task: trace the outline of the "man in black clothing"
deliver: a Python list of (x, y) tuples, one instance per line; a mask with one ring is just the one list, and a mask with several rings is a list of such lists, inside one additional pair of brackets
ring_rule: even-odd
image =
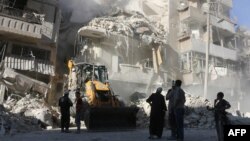
[(176, 140), (177, 134), (176, 127), (176, 123), (174, 111), (174, 95), (175, 81), (172, 81), (172, 88), (168, 90), (166, 97), (166, 100), (169, 100), (168, 107), (168, 121), (170, 126), (171, 132), (171, 136), (166, 139), (171, 140)]
[(185, 104), (184, 106), (186, 100), (185, 97), (185, 93), (181, 88), (182, 81), (180, 80), (176, 80), (175, 85), (175, 87), (173, 93), (174, 93), (173, 96), (173, 106), (175, 117), (176, 122), (177, 136), (177, 141), (183, 141), (184, 139), (184, 108)]
[(67, 133), (69, 132), (70, 116), (70, 108), (73, 104), (71, 100), (70, 100), (68, 96), (69, 94), (69, 93), (67, 90), (64, 94), (64, 96), (59, 99), (59, 103), (61, 115), (61, 132), (65, 132)]
[(214, 104), (214, 114), (216, 127), (217, 135), (219, 141), (223, 141), (224, 140), (223, 127), (226, 124), (228, 124), (228, 119), (226, 115), (226, 111), (225, 110), (230, 108), (231, 106), (228, 101), (227, 101), (223, 99), (224, 95), (222, 92), (219, 92), (217, 95), (217, 99), (215, 99)]
[(150, 96), (150, 97), (145, 101), (149, 103), (151, 107), (150, 118), (150, 122), (149, 129), (150, 135), (149, 139), (153, 139), (155, 135), (157, 138), (161, 138), (162, 136), (163, 129), (164, 125), (164, 120), (166, 109), (167, 111), (164, 96), (160, 93), (162, 92), (162, 88), (158, 88), (156, 92), (151, 95)]

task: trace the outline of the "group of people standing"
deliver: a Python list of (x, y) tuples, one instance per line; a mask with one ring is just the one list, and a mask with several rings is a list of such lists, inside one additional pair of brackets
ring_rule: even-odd
[[(184, 137), (184, 105), (186, 100), (185, 99), (185, 93), (181, 88), (182, 81), (181, 80), (177, 80), (172, 84), (172, 88), (168, 90), (168, 92), (166, 96), (166, 100), (169, 100), (168, 109), (169, 118), (169, 122), (171, 127), (171, 135), (168, 139), (178, 140), (179, 141), (183, 141)], [(167, 110), (164, 96), (160, 93), (163, 91), (161, 87), (156, 90), (156, 92), (149, 96), (149, 97), (146, 101), (151, 105), (150, 120), (149, 130), (150, 134), (149, 139), (153, 139), (156, 138), (160, 139), (162, 136), (162, 134), (164, 126), (164, 120), (165, 114)]]
[[(182, 89), (181, 86), (182, 82), (181, 80), (177, 80), (172, 82), (172, 88), (168, 90), (168, 91), (165, 98), (164, 97), (161, 93), (162, 92), (162, 88), (157, 88), (156, 92), (151, 94), (147, 100), (145, 101), (149, 103), (151, 107), (150, 118), (149, 132), (150, 134), (149, 139), (160, 139), (162, 136), (164, 125), (164, 120), (165, 114), (167, 110), (165, 99), (169, 101), (168, 104), (168, 121), (170, 126), (171, 134), (167, 139), (170, 140), (184, 141), (184, 123), (185, 101), (186, 103), (185, 93)], [(217, 95), (217, 97), (214, 102), (214, 108), (207, 108), (214, 111), (214, 115), (216, 127), (217, 135), (219, 141), (223, 141), (224, 140), (223, 131), (223, 125), (228, 124), (228, 120), (226, 116), (226, 112), (225, 110), (230, 108), (231, 106), (224, 98), (223, 100), (224, 95), (221, 91)]]
[[(61, 115), (61, 132), (69, 133), (70, 115), (70, 107), (74, 105), (73, 104), (69, 97), (69, 91), (67, 91), (63, 94), (65, 95), (59, 99), (59, 104)], [(77, 133), (80, 133), (81, 120), (82, 116), (82, 111), (84, 108), (84, 106), (82, 98), (78, 89), (75, 93), (76, 100), (75, 98), (76, 107), (75, 110), (76, 110), (75, 121), (77, 128)]]

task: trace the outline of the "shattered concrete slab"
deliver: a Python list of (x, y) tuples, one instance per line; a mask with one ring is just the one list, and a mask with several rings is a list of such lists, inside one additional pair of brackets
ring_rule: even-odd
[(17, 133), (22, 132), (27, 132), (31, 131), (40, 130), (49, 126), (55, 127), (59, 125), (59, 121), (60, 115), (58, 108), (48, 106), (44, 100), (44, 99), (28, 94), (24, 97), (20, 97), (22, 96), (16, 94), (12, 94), (12, 95), (8, 97), (7, 101), (3, 104), (2, 109), (4, 109), (0, 111), (1, 118), (2, 117), (4, 122), (6, 122), (6, 125), (10, 126), (11, 130), (11, 132)]
[(14, 91), (16, 93), (23, 94), (31, 92), (38, 92), (38, 93), (43, 95), (47, 93), (49, 89), (49, 85), (45, 83), (31, 78), (25, 75), (21, 74), (17, 72), (13, 69), (9, 68), (4, 68), (1, 73), (0, 76), (0, 82), (10, 89)]
[(143, 40), (146, 44), (159, 43), (167, 43), (167, 33), (163, 28), (163, 26), (156, 22), (151, 21), (138, 12), (129, 12), (121, 10), (119, 10), (114, 13), (108, 16), (101, 17), (97, 18), (95, 18), (89, 22), (88, 26), (82, 27), (84, 28), (79, 29), (78, 33), (83, 36), (88, 37), (99, 38), (108, 37), (110, 33), (111, 34), (118, 34), (130, 37), (135, 37), (139, 39), (142, 38)]

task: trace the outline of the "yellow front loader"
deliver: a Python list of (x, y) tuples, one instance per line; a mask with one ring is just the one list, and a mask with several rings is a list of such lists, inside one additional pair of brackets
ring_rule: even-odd
[(114, 130), (127, 129), (131, 129), (136, 127), (136, 115), (139, 108), (133, 107), (126, 107), (123, 102), (119, 100), (112, 90), (108, 81), (108, 77), (107, 68), (102, 65), (96, 65), (85, 63), (74, 63), (75, 74), (77, 79), (76, 82), (77, 86), (84, 94), (90, 107), (87, 110), (84, 115), (84, 121), (86, 126), (88, 130)]

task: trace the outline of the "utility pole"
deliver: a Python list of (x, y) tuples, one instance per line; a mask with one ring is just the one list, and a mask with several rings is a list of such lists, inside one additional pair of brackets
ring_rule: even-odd
[(210, 23), (210, 0), (207, 0), (208, 5), (207, 16), (207, 35), (208, 33), (207, 40), (206, 51), (205, 66), (205, 72), (204, 87), (204, 98), (207, 98), (208, 80), (208, 68), (209, 56), (210, 40), (210, 28), (211, 30)]

